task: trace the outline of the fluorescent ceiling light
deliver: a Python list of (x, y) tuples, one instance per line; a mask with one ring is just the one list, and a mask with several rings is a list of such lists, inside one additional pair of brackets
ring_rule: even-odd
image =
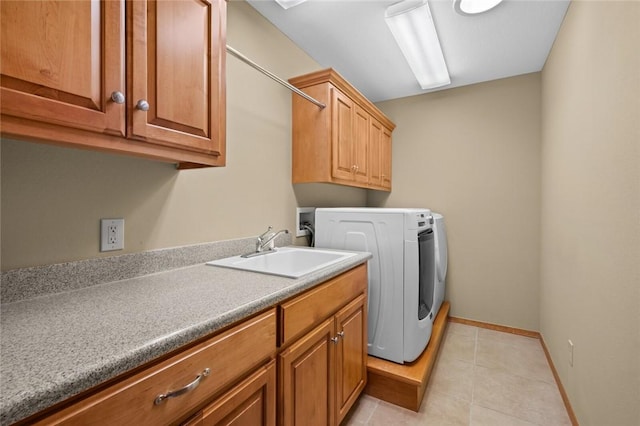
[(287, 9), (298, 5), (306, 1), (307, 0), (275, 0), (282, 8)]
[(454, 8), (459, 14), (466, 15), (472, 15), (482, 13), (487, 11), (493, 8), (503, 1), (501, 0), (454, 0)]
[(447, 68), (427, 1), (423, 0), (405, 0), (387, 7), (385, 14), (385, 20), (422, 89), (431, 89), (447, 85), (451, 83)]

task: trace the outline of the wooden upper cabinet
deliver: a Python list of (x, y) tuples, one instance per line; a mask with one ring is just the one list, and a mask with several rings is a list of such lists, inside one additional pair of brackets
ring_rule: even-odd
[(354, 172), (354, 181), (367, 184), (369, 180), (369, 170), (370, 166), (368, 156), (369, 148), (370, 150), (369, 137), (370, 115), (361, 107), (356, 104), (354, 111), (355, 122), (353, 127), (354, 129), (353, 156)]
[(372, 118), (369, 130), (369, 183), (380, 188), (391, 190), (391, 164), (392, 160), (391, 143), (391, 131), (383, 126), (380, 122)]
[(332, 177), (339, 179), (352, 180), (354, 168), (353, 147), (354, 147), (353, 140), (354, 107), (353, 102), (339, 91), (332, 89), (332, 125)]
[(1, 78), (2, 114), (98, 132), (125, 135), (125, 105), (111, 101), (111, 92), (120, 92), (123, 97), (126, 90), (124, 61), (125, 41), (124, 3), (117, 1), (4, 1), (0, 2), (1, 30), (1, 57), (0, 68)]
[[(323, 109), (293, 93), (292, 102), (292, 183), (323, 182), (390, 191), (390, 174), (384, 185), (383, 169), (390, 173), (391, 134), (395, 126), (385, 115), (337, 73), (332, 68), (290, 79), (290, 83), (327, 106)], [(377, 123), (380, 134), (374, 134), (370, 128)], [(381, 147), (388, 142), (385, 149)]]
[(1, 5), (1, 94), (2, 134), (9, 137), (125, 154), (182, 164), (186, 167), (201, 166), (221, 166), (225, 164), (225, 92), (226, 0), (84, 0), (73, 1), (34, 0), (24, 1), (2, 0)]
[(224, 51), (219, 48), (224, 42), (224, 25), (218, 17), (220, 4), (216, 1), (197, 0), (169, 1), (137, 0), (128, 3), (128, 16), (131, 30), (129, 34), (130, 56), (129, 60), (130, 86), (129, 108), (131, 137), (208, 153), (222, 154), (223, 127), (219, 119), (224, 109), (224, 87), (220, 85), (224, 62), (222, 58)]
[(369, 181), (372, 185), (381, 186), (382, 182), (382, 165), (381, 158), (382, 140), (383, 128), (380, 122), (374, 119), (372, 119), (370, 123), (369, 132)]
[(381, 179), (381, 186), (386, 189), (391, 190), (392, 184), (392, 134), (390, 129), (383, 128), (381, 143)]

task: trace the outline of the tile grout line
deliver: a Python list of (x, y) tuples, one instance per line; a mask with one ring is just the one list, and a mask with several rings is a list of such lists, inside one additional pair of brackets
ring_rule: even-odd
[(365, 425), (368, 425), (370, 421), (373, 416), (374, 411), (375, 412), (379, 405), (380, 400), (376, 400), (374, 405), (367, 418), (364, 422)]
[(469, 425), (471, 425), (472, 419), (471, 417), (472, 413), (472, 407), (474, 403), (475, 397), (476, 377), (477, 377), (476, 373), (477, 357), (478, 344), (479, 334), (479, 328), (475, 326), (474, 346), (473, 365), (472, 372), (473, 376), (472, 379), (471, 396), (471, 400), (469, 406)]

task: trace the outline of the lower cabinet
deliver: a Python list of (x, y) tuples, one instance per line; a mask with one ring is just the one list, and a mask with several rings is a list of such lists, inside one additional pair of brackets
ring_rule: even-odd
[(229, 329), (119, 380), (80, 399), (24, 420), (19, 424), (52, 425), (178, 425), (185, 426), (244, 425), (248, 426), (265, 425), (334, 426), (341, 422), (366, 385), (367, 337), (367, 269), (364, 263), (260, 314), (240, 322)]
[[(282, 351), (278, 357), (279, 377), (279, 423), (284, 426), (298, 425), (315, 426), (338, 425), (344, 418), (366, 385), (366, 359), (367, 355), (366, 320), (366, 269), (359, 267), (282, 306), (281, 317), (286, 336), (289, 314), (294, 318), (299, 311), (307, 312), (309, 318), (315, 318), (317, 325)], [(330, 297), (335, 291), (351, 295), (337, 303)], [(333, 311), (328, 317), (316, 316), (317, 312), (324, 310)], [(337, 311), (333, 310), (336, 305), (340, 306)], [(297, 323), (290, 326), (297, 327)]]
[[(28, 421), (27, 424), (76, 426), (97, 425), (167, 425), (179, 423), (199, 410), (214, 398), (218, 401), (242, 386), (239, 382), (248, 375), (252, 377), (273, 359), (276, 352), (276, 309), (272, 308), (266, 312), (246, 320), (231, 328), (120, 381), (38, 421)], [(225, 395), (218, 399), (217, 394)]]
[(312, 331), (306, 335), (279, 356), (279, 364), (281, 379), (281, 425), (297, 425), (322, 426), (335, 424), (334, 412), (335, 388), (335, 348), (332, 339), (336, 337), (333, 319), (327, 319)]
[(367, 339), (366, 334), (366, 297), (361, 295), (335, 315), (336, 333), (339, 339), (336, 345), (336, 404), (337, 423), (342, 421), (363, 390), (366, 384)]
[(225, 426), (253, 425), (276, 426), (276, 366), (274, 360), (267, 365), (263, 367), (198, 413), (192, 418), (183, 424), (183, 426), (212, 426), (216, 425)]

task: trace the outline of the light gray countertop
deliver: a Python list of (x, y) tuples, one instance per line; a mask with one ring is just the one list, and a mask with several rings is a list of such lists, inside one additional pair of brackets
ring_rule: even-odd
[(0, 424), (10, 424), (132, 369), (293, 296), (368, 260), (371, 256), (367, 253), (360, 253), (341, 262), (297, 279), (293, 279), (198, 264), (143, 276), (0, 305), (1, 319), (0, 374), (1, 381)]

